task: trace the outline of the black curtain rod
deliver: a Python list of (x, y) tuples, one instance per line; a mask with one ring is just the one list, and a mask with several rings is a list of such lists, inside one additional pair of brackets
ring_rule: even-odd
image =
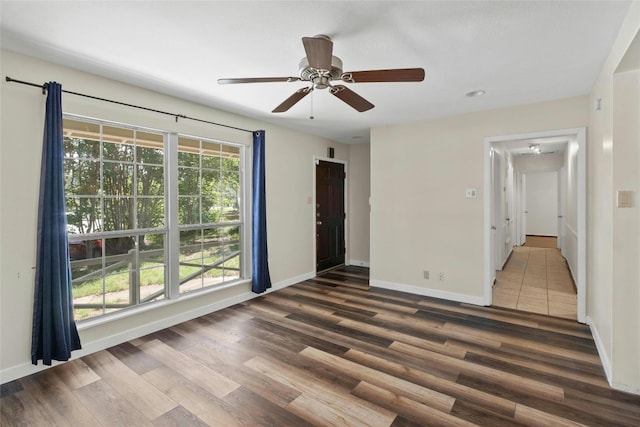
[[(253, 133), (253, 131), (228, 125), (191, 117), (181, 114), (177, 114), (145, 107), (112, 100), (62, 89), (62, 92), (74, 95), (115, 104), (139, 109), (175, 117), (177, 123), (179, 118), (186, 119), (223, 127), (246, 132)], [(44, 95), (46, 91), (46, 84), (41, 85), (29, 82), (19, 80), (6, 76), (5, 80), (8, 82), (13, 82), (25, 85), (41, 88)]]

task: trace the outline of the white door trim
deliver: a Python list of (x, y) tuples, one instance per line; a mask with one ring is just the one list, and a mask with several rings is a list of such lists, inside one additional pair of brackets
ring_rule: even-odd
[(577, 160), (577, 238), (578, 245), (577, 254), (576, 284), (577, 290), (577, 320), (583, 324), (586, 320), (586, 128), (581, 127), (523, 134), (508, 135), (491, 137), (485, 137), (484, 142), (483, 162), (484, 166), (484, 190), (483, 211), (484, 219), (483, 223), (484, 229), (484, 299), (485, 305), (492, 305), (492, 288), (493, 282), (492, 278), (491, 251), (491, 206), (493, 194), (491, 178), (491, 148), (493, 143), (536, 138), (541, 138), (561, 136), (569, 136), (574, 138), (578, 145)]

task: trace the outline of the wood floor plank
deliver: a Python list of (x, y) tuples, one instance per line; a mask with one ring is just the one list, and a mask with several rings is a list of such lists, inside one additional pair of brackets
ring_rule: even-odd
[(564, 399), (563, 388), (548, 384), (528, 378), (515, 375), (508, 372), (485, 366), (460, 360), (398, 342), (394, 342), (390, 347), (418, 356), (424, 359), (426, 363), (432, 363), (443, 366), (456, 372), (463, 373), (493, 382), (502, 384), (515, 390), (544, 399), (553, 400)]
[[(29, 393), (33, 400), (47, 415), (51, 421), (51, 425), (61, 426), (68, 425), (72, 426), (81, 425), (94, 425), (99, 423), (92, 413), (82, 403), (75, 393), (65, 385), (54, 370), (46, 370), (20, 380), (23, 386), (25, 391)], [(84, 390), (84, 387), (76, 390)], [(85, 387), (91, 386), (94, 382)]]
[(56, 373), (67, 386), (72, 390), (79, 388), (101, 379), (101, 377), (95, 372), (81, 359), (73, 360), (60, 366), (60, 368), (56, 370)]
[(135, 403), (136, 409), (142, 413), (147, 419), (152, 420), (171, 410), (177, 406), (176, 402), (169, 398), (147, 382), (141, 379), (139, 375), (107, 351), (101, 351), (85, 357), (88, 366), (112, 387), (116, 391), (127, 400)]
[[(0, 426), (115, 426), (119, 425), (190, 426), (378, 426), (407, 427), (443, 425), (519, 426), (640, 426), (640, 396), (610, 389), (588, 326), (570, 320), (500, 308), (479, 306), (368, 286), (368, 268), (343, 266), (319, 276), (232, 306), (0, 386)], [(539, 274), (536, 262), (556, 262), (532, 251), (528, 261), (533, 275)], [(525, 278), (534, 293), (538, 278)], [(500, 280), (506, 280), (514, 272), (504, 271)]]
[(243, 387), (241, 387), (224, 397), (224, 401), (235, 408), (238, 412), (246, 414), (247, 418), (247, 423), (258, 426), (293, 426), (300, 427), (313, 426), (309, 422), (293, 413), (288, 411), (285, 407), (281, 407)]
[(295, 414), (314, 423), (313, 418), (309, 419), (309, 410), (319, 407), (331, 414), (335, 413), (343, 421), (343, 425), (357, 426), (361, 425), (382, 426), (388, 426), (397, 415), (394, 413), (351, 395), (347, 392), (334, 387), (328, 382), (323, 382), (298, 370), (292, 369), (287, 365), (258, 356), (248, 361), (245, 365), (270, 377), (274, 380), (290, 387), (298, 389), (302, 394), (287, 407), (301, 409), (301, 411), (296, 410)]
[(163, 364), (176, 371), (189, 380), (205, 389), (217, 397), (221, 397), (241, 386), (235, 382), (188, 357), (183, 353), (177, 351), (158, 340), (154, 340), (140, 346), (141, 349), (157, 359), (162, 360)]
[(455, 399), (449, 396), (415, 384), (405, 380), (359, 364), (343, 358), (336, 356), (311, 348), (307, 348), (301, 352), (301, 354), (320, 363), (323, 363), (358, 379), (384, 388), (398, 395), (404, 396), (419, 403), (426, 405), (443, 412), (449, 412), (453, 404)]
[(462, 419), (451, 415), (447, 412), (443, 412), (381, 387), (376, 386), (363, 381), (352, 392), (354, 395), (375, 403), (381, 406), (394, 411), (406, 418), (427, 426), (476, 426), (474, 424)]
[(5, 427), (20, 426), (49, 426), (54, 425), (54, 421), (49, 417), (43, 406), (36, 401), (27, 391), (21, 390), (4, 397), (0, 401), (0, 425)]
[(110, 348), (106, 350), (132, 370), (140, 375), (162, 365), (159, 361), (148, 355), (130, 342), (126, 342)]
[(212, 369), (228, 377), (245, 388), (279, 406), (284, 407), (300, 395), (300, 392), (284, 385), (271, 381), (271, 379), (244, 366), (244, 362), (255, 356), (252, 352), (248, 357), (229, 357), (229, 355), (236, 354), (231, 348), (222, 349), (211, 342), (203, 342), (189, 349), (187, 354), (191, 357), (210, 367)]
[(391, 361), (385, 358), (354, 350), (351, 350), (343, 356), (348, 360), (410, 382), (438, 392), (444, 395), (450, 396), (456, 399), (456, 403), (461, 400), (475, 403), (485, 408), (488, 408), (497, 413), (512, 417), (515, 410), (515, 402), (495, 396), (480, 390), (464, 386), (457, 383), (431, 374), (421, 369), (413, 368), (397, 363)]
[(191, 381), (169, 367), (161, 366), (142, 375), (143, 378), (148, 381), (172, 399), (176, 401), (190, 413), (210, 426), (225, 426), (234, 427), (243, 425), (229, 409), (213, 394), (199, 385)]
[(177, 407), (155, 419), (153, 422), (154, 427), (176, 427), (180, 426), (201, 427), (207, 427), (208, 424), (181, 406), (177, 406)]
[[(105, 425), (138, 426), (144, 427), (152, 425), (151, 421), (140, 412), (136, 401), (130, 401), (125, 397), (121, 395), (110, 385), (104, 381), (100, 380), (73, 391), (75, 395), (95, 418), (98, 424)], [(90, 425), (88, 424), (75, 424), (78, 425)]]

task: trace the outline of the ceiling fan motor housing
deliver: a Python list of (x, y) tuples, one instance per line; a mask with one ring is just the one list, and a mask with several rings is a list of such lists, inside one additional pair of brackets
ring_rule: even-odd
[(335, 56), (332, 56), (331, 66), (331, 70), (320, 70), (310, 67), (307, 57), (302, 58), (299, 63), (300, 75), (301, 80), (305, 81), (309, 81), (313, 83), (315, 89), (324, 89), (330, 86), (330, 81), (339, 79), (342, 75), (342, 69), (343, 65), (341, 59)]

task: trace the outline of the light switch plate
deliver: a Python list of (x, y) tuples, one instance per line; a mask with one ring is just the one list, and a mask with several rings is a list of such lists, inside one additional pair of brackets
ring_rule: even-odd
[(633, 207), (633, 191), (623, 190), (618, 190), (617, 193), (617, 207), (620, 208), (629, 208)]
[(473, 188), (467, 188), (466, 191), (466, 198), (470, 198), (473, 199), (477, 198), (477, 189)]

